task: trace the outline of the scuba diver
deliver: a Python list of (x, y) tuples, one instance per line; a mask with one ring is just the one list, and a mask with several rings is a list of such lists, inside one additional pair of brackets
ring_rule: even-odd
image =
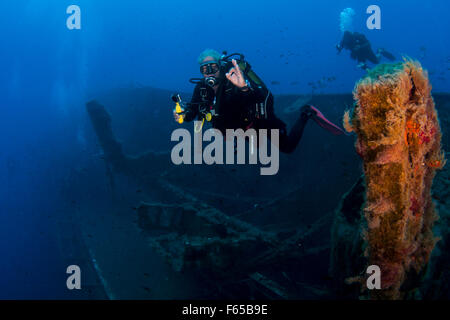
[(357, 32), (345, 31), (342, 39), (340, 43), (336, 47), (338, 51), (338, 55), (343, 49), (351, 50), (351, 58), (358, 61), (358, 66), (362, 69), (367, 71), (368, 67), (366, 61), (370, 61), (374, 64), (380, 63), (381, 55), (390, 60), (391, 61), (395, 61), (395, 56), (389, 52), (382, 48), (378, 49), (376, 54), (372, 51), (371, 45), (367, 38), (362, 34)]
[[(286, 124), (275, 115), (273, 105), (274, 100), (273, 96), (261, 80), (254, 72), (241, 54), (222, 55), (215, 50), (207, 49), (200, 54), (198, 61), (203, 78), (194, 78), (189, 81), (196, 84), (191, 101), (185, 105), (185, 109), (181, 110), (180, 105), (181, 99), (178, 94), (171, 97), (177, 103), (177, 107), (174, 111), (174, 118), (176, 122), (191, 121), (197, 118), (201, 121), (212, 121), (212, 127), (221, 131), (225, 137), (225, 129), (241, 129), (246, 130), (252, 128), (258, 132), (258, 129), (279, 129), (279, 151), (286, 153), (292, 153), (301, 139), (307, 122), (311, 117), (323, 127), (336, 134), (343, 134), (342, 130), (330, 122), (315, 108), (309, 105), (304, 105), (300, 110), (300, 115), (288, 135)], [(235, 56), (239, 56), (239, 59), (230, 59)]]

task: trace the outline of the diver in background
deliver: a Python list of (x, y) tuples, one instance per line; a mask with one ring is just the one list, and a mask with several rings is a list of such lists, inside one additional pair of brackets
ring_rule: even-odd
[[(203, 77), (196, 85), (191, 102), (181, 115), (174, 111), (174, 117), (177, 122), (182, 115), (185, 121), (191, 121), (196, 118), (203, 120), (207, 113), (212, 114), (211, 119), (213, 127), (221, 131), (224, 136), (226, 129), (241, 129), (245, 130), (252, 128), (256, 130), (261, 129), (279, 129), (279, 150), (286, 153), (293, 152), (301, 139), (307, 121), (316, 114), (316, 109), (308, 105), (303, 106), (300, 110), (300, 116), (294, 124), (289, 134), (287, 133), (286, 124), (275, 115), (273, 107), (273, 96), (263, 84), (259, 84), (243, 73), (236, 60), (232, 60), (230, 65), (226, 66), (227, 69), (221, 68), (222, 55), (215, 50), (207, 49), (200, 54), (198, 61), (200, 65), (200, 71)], [(265, 110), (259, 109), (263, 106)]]
[(339, 53), (344, 49), (350, 50), (351, 54), (351, 58), (358, 61), (358, 67), (362, 68), (363, 70), (367, 70), (368, 68), (366, 61), (370, 61), (374, 64), (380, 63), (381, 55), (392, 61), (396, 60), (394, 56), (383, 48), (378, 49), (376, 54), (374, 53), (368, 40), (363, 34), (357, 32), (345, 31), (342, 39), (340, 43), (336, 47)]

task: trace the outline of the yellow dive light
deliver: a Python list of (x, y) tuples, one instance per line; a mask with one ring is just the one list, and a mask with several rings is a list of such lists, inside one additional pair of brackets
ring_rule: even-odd
[(179, 116), (178, 121), (179, 124), (182, 124), (184, 121), (184, 115), (182, 113), (184, 112), (182, 108), (181, 107), (179, 102), (176, 102), (175, 111)]

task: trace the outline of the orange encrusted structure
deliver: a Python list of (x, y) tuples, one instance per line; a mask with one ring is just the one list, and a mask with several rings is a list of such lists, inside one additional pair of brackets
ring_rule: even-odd
[(414, 288), (410, 285), (423, 275), (437, 239), (433, 234), (432, 227), (438, 216), (431, 197), (431, 188), (436, 169), (442, 168), (445, 164), (444, 153), (441, 149), (441, 131), (427, 73), (417, 61), (405, 60), (400, 63), (378, 65), (356, 84), (354, 91), (355, 105), (352, 111), (347, 111), (344, 117), (344, 128), (357, 134), (356, 149), (363, 161), (366, 191), (363, 213), (365, 225), (363, 229), (364, 252), (369, 265), (378, 265), (381, 271), (381, 290), (369, 290), (369, 298), (374, 299), (401, 299), (413, 294)]

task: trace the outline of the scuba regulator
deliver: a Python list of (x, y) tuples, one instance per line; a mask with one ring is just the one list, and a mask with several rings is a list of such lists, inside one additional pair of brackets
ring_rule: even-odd
[(216, 79), (216, 78), (212, 76), (210, 77), (205, 78), (205, 83), (211, 87), (213, 87), (218, 84), (218, 79)]

